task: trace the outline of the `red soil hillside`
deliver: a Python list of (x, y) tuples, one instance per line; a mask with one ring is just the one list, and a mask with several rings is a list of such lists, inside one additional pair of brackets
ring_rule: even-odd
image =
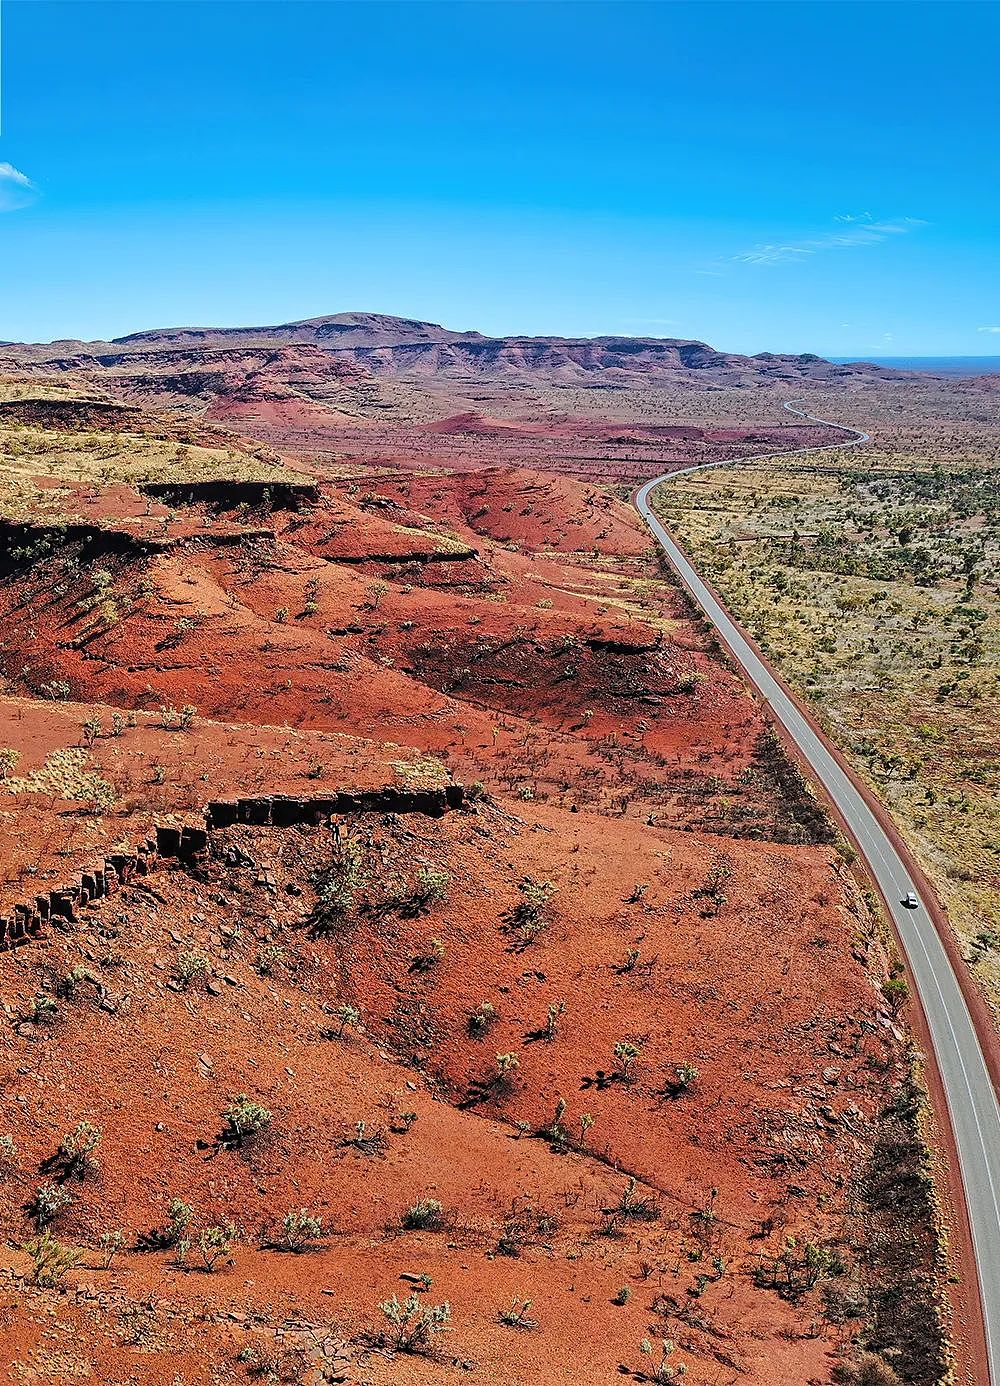
[[(665, 575), (632, 509), (610, 491), (560, 474), (491, 463), (492, 439), (471, 436), (469, 466), (445, 471), (411, 452), (396, 466), (378, 425), (339, 430), (338, 456), (308, 454), (294, 473), (258, 444), (181, 442), (187, 424), (218, 436), (187, 403), (155, 429), (155, 410), (51, 409), (22, 377), (8, 386), (21, 411), (0, 425), (0, 623), (0, 987), (5, 1023), (0, 1029), (0, 1380), (95, 1381), (115, 1386), (453, 1382), (823, 1386), (873, 1364), (885, 1383), (937, 1384), (946, 1370), (935, 1209), (920, 1128), (920, 1093), (882, 929), (824, 814), (699, 618)], [(404, 330), (419, 351), (457, 345), (421, 325), (355, 318), (298, 325), (294, 343), (156, 333), (120, 346), (185, 376), (187, 348), (246, 357), (213, 400), (273, 409), (277, 429), (317, 405), (282, 384), (328, 337), (373, 352)], [(272, 379), (255, 353), (281, 354)], [(458, 434), (421, 435), (436, 449)]]
[[(659, 589), (648, 608), (648, 584), (657, 572), (626, 508), (575, 486), (590, 558), (550, 559), (434, 530), (389, 520), (380, 505), (354, 506), (327, 487), (318, 506), (241, 524), (231, 516), (145, 517), (126, 532), (108, 525), (68, 531), (63, 554), (13, 569), (0, 597), (9, 637), (3, 668), (16, 691), (38, 695), (65, 686), (74, 698), (146, 711), (189, 704), (216, 720), (270, 723), (386, 739), (445, 755), (456, 774), (570, 804), (593, 803), (644, 818), (689, 819), (695, 802), (697, 822), (729, 819), (738, 834), (798, 833), (773, 789), (773, 770), (760, 750), (765, 725), (739, 683), (715, 663), (706, 640), (673, 591)], [(497, 524), (506, 529), (515, 494), (525, 501), (568, 500), (570, 483), (499, 474), (478, 484), (480, 500), (495, 480)], [(544, 534), (545, 521), (522, 515), (521, 534)], [(542, 745), (536, 726), (551, 733)]]
[[(863, 1189), (848, 1182), (893, 1134), (881, 1109), (903, 1080), (902, 1052), (856, 952), (865, 910), (842, 874), (808, 850), (728, 844), (646, 829), (610, 832), (608, 820), (532, 809), (522, 816), (482, 807), (473, 816), (355, 815), (338, 848), (327, 830), (232, 827), (211, 833), (210, 854), (145, 875), (21, 952), (4, 995), (14, 1024), (3, 1044), (14, 1069), (7, 1129), (15, 1148), (6, 1177), (30, 1191), (31, 1170), (60, 1171), (56, 1148), (82, 1119), (103, 1133), (92, 1157), (61, 1184), (71, 1201), (55, 1216), (62, 1239), (93, 1250), (55, 1305), (78, 1329), (68, 1362), (99, 1354), (106, 1380), (163, 1381), (163, 1372), (241, 1380), (258, 1357), (286, 1361), (295, 1346), (337, 1357), (345, 1381), (442, 1380), (462, 1365), (502, 1381), (604, 1381), (620, 1367), (642, 1374), (644, 1339), (666, 1337), (691, 1381), (716, 1382), (719, 1368), (749, 1383), (824, 1379), (857, 1295), (878, 1287), (844, 1238), (844, 1216), (865, 1216)], [(428, 1278), (424, 1302), (450, 1301), (452, 1332), (435, 1364), (372, 1353), (388, 1326), (378, 1307), (408, 1273)], [(238, 1227), (214, 1276), (198, 1270), (202, 1255), (154, 1243), (178, 1197), (193, 1210), (191, 1228)], [(19, 1360), (43, 1359), (50, 1294), (41, 1291), (9, 1322), (6, 1343)], [(302, 1207), (322, 1225), (307, 1255), (281, 1253), (282, 1217)], [(266, 1127), (239, 1140), (226, 1134), (225, 1111), (239, 1093), (266, 1108)], [(98, 1269), (100, 1236), (122, 1228), (126, 1245), (108, 1272)], [(532, 1299), (529, 1332), (498, 1321), (514, 1300)], [(825, 1249), (822, 1284), (789, 1243)], [(552, 881), (550, 902), (525, 910), (527, 881)], [(26, 1221), (15, 1197), (3, 1230), (17, 1242)], [(429, 1231), (401, 1226), (426, 1199)], [(761, 970), (760, 918), (766, 915), (768, 969)], [(837, 1295), (837, 1327), (816, 1316)], [(55, 997), (55, 1012), (38, 1012), (35, 996)], [(483, 1038), (469, 1033), (471, 1015), (485, 1016)], [(516, 1056), (501, 1079), (494, 1054)]]

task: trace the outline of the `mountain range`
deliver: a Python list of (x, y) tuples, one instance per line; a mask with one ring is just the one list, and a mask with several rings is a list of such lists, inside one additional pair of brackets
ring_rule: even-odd
[(341, 373), (345, 365), (374, 376), (416, 379), (432, 376), (461, 381), (473, 377), (539, 380), (587, 385), (671, 382), (695, 373), (728, 385), (754, 380), (832, 380), (894, 373), (869, 363), (834, 363), (814, 354), (728, 354), (698, 340), (608, 335), (596, 337), (520, 336), (490, 337), (475, 331), (454, 331), (432, 323), (378, 314), (351, 312), (269, 326), (152, 329), (105, 341), (60, 340), (46, 344), (0, 343), (0, 366), (7, 369), (43, 367), (49, 370), (142, 368), (162, 371), (196, 361), (273, 363), (278, 351), (289, 366), (307, 363), (322, 372)]

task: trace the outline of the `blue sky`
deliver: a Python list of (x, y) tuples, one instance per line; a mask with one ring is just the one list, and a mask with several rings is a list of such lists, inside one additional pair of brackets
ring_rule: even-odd
[(1000, 353), (1000, 148), (995, 60), (1000, 47), (1000, 6), (988, 3), (825, 3), (545, 3), (294, 3), (3, 0), (3, 121), (0, 136), (0, 339), (107, 337), (157, 325), (265, 323), (366, 308), (492, 332), (693, 336), (733, 350), (811, 350), (832, 355)]

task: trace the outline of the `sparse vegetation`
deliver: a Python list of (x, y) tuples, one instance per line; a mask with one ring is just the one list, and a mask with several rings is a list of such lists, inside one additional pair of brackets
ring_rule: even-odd
[(196, 980), (202, 980), (206, 978), (209, 970), (209, 959), (203, 954), (194, 950), (184, 949), (179, 952), (177, 956), (174, 973), (175, 981), (179, 989), (187, 991)]
[(523, 1331), (530, 1331), (538, 1327), (538, 1321), (528, 1315), (534, 1301), (530, 1299), (519, 1299), (515, 1297), (508, 1308), (501, 1311), (499, 1315), (500, 1321), (510, 1327)]
[(412, 972), (427, 973), (436, 968), (444, 958), (446, 950), (443, 941), (439, 938), (433, 936), (425, 950), (415, 955), (411, 961), (410, 968)]
[(638, 1193), (638, 1181), (634, 1176), (630, 1176), (618, 1204), (601, 1209), (606, 1220), (602, 1230), (606, 1236), (619, 1237), (626, 1223), (631, 1221), (650, 1222), (658, 1220), (661, 1212), (653, 1196)]
[(417, 1292), (413, 1292), (401, 1303), (395, 1294), (389, 1299), (380, 1303), (379, 1308), (392, 1326), (392, 1345), (397, 1351), (405, 1353), (417, 1353), (428, 1349), (435, 1335), (447, 1331), (451, 1316), (450, 1304), (446, 1301), (437, 1305), (424, 1304)]
[(258, 953), (255, 966), (258, 973), (262, 976), (267, 977), (272, 976), (276, 969), (284, 963), (284, 950), (276, 944), (267, 944)]
[(496, 1023), (497, 1015), (495, 1007), (489, 1002), (482, 1002), (469, 1017), (468, 1028), (470, 1035), (475, 1038), (481, 1038), (486, 1035), (492, 1026)]
[(414, 901), (420, 908), (425, 908), (432, 904), (444, 901), (447, 897), (450, 877), (448, 872), (423, 865), (417, 872), (417, 882), (414, 894)]
[(151, 1249), (174, 1249), (188, 1237), (188, 1232), (194, 1218), (194, 1209), (180, 1198), (173, 1198), (168, 1205), (166, 1225), (153, 1230), (145, 1239), (145, 1244)]
[(549, 881), (537, 881), (527, 877), (520, 883), (521, 901), (510, 910), (509, 926), (515, 933), (518, 947), (527, 947), (548, 925), (547, 908), (557, 888)]
[(237, 1228), (231, 1223), (227, 1222), (210, 1226), (201, 1230), (198, 1237), (198, 1246), (205, 1272), (212, 1273), (223, 1263), (232, 1264), (231, 1252), (238, 1235)]
[(46, 1230), (24, 1244), (24, 1249), (31, 1259), (32, 1265), (30, 1277), (32, 1283), (43, 1288), (53, 1288), (59, 1285), (67, 1273), (78, 1265), (81, 1259), (81, 1253), (62, 1244), (54, 1238), (50, 1230)]
[(361, 1022), (361, 1014), (357, 1007), (344, 1003), (338, 1007), (336, 1013), (340, 1021), (340, 1027), (338, 1033), (338, 1038), (343, 1038), (347, 1028), (357, 1029)]
[(259, 1137), (271, 1127), (272, 1115), (268, 1109), (249, 1097), (241, 1094), (231, 1099), (229, 1104), (223, 1114), (225, 1128), (222, 1139), (224, 1144), (239, 1148)]
[(368, 876), (362, 845), (351, 837), (344, 837), (337, 844), (331, 864), (314, 878), (317, 903), (312, 919), (313, 932), (322, 932), (335, 926), (352, 909), (357, 895), (365, 886)]
[(566, 1011), (566, 1004), (564, 1000), (549, 1004), (545, 1028), (545, 1037), (550, 1042), (556, 1037), (560, 1020)]
[(106, 1270), (110, 1268), (114, 1258), (127, 1242), (127, 1236), (121, 1229), (103, 1231), (99, 1238), (99, 1244), (102, 1261), (102, 1268)]
[(321, 1239), (323, 1235), (322, 1221), (306, 1209), (302, 1208), (287, 1213), (282, 1222), (281, 1238), (277, 1244), (281, 1249), (296, 1253), (304, 1252)]
[(441, 1230), (445, 1222), (443, 1205), (437, 1200), (432, 1198), (426, 1198), (414, 1204), (403, 1213), (401, 1224), (405, 1231), (424, 1230), (434, 1231)]
[(102, 1130), (89, 1121), (81, 1121), (74, 1128), (61, 1142), (57, 1151), (56, 1162), (63, 1179), (76, 1178), (82, 1181), (95, 1167), (94, 1153), (102, 1138)]
[(35, 1191), (31, 1209), (37, 1225), (42, 1230), (55, 1221), (59, 1214), (72, 1205), (73, 1199), (69, 1192), (60, 1184), (48, 1182), (39, 1186)]
[(622, 1040), (615, 1043), (614, 1048), (614, 1055), (618, 1064), (618, 1075), (625, 1084), (629, 1084), (633, 1081), (635, 1064), (640, 1056), (641, 1047), (630, 1041)]
[(1000, 693), (1000, 555), (995, 448), (977, 431), (960, 443), (946, 432), (925, 430), (926, 437), (894, 452), (877, 446), (816, 459), (787, 457), (688, 476), (660, 489), (656, 499), (667, 519), (773, 660), (811, 703), (818, 718), (894, 815), (935, 884), (976, 971), (996, 998), (1000, 996), (1000, 954), (973, 948), (995, 882), (1000, 805), (991, 790), (1000, 752), (992, 710)]

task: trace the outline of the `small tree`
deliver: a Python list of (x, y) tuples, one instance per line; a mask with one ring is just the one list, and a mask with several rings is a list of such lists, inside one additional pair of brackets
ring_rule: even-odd
[(428, 972), (437, 967), (444, 958), (446, 950), (444, 942), (438, 936), (430, 939), (428, 947), (425, 951), (414, 956), (410, 966), (412, 972)]
[(280, 946), (270, 943), (259, 951), (255, 966), (260, 976), (271, 976), (276, 968), (284, 962), (284, 953)]
[(615, 1237), (621, 1235), (624, 1224), (630, 1221), (656, 1221), (660, 1215), (659, 1207), (653, 1197), (638, 1194), (638, 1184), (635, 1176), (630, 1176), (618, 1204), (601, 1210), (607, 1220), (603, 1230), (605, 1235)]
[(548, 1127), (544, 1128), (540, 1134), (557, 1146), (562, 1147), (566, 1142), (566, 1132), (561, 1123), (567, 1109), (566, 1099), (560, 1097), (557, 1102), (553, 1119)]
[(95, 973), (81, 964), (77, 964), (63, 978), (59, 988), (62, 996), (71, 1001), (85, 981), (99, 991), (101, 986), (99, 979)]
[(417, 872), (417, 882), (414, 894), (414, 903), (419, 907), (425, 908), (431, 904), (443, 901), (447, 898), (450, 877), (448, 872), (423, 865)]
[(106, 1270), (110, 1268), (114, 1256), (125, 1246), (127, 1239), (125, 1233), (119, 1229), (102, 1233), (99, 1238), (99, 1242), (102, 1258), (102, 1268)]
[(0, 748), (0, 779), (7, 779), (16, 767), (20, 759), (20, 752), (12, 748), (9, 747), (5, 748)]
[[(670, 1362), (676, 1346), (670, 1339), (661, 1339), (661, 1355), (659, 1361), (648, 1371), (643, 1375), (648, 1379), (662, 1386), (682, 1379), (686, 1373), (686, 1367), (682, 1364), (675, 1366)], [(651, 1356), (653, 1352), (652, 1343), (647, 1339), (643, 1339), (640, 1345), (640, 1351), (643, 1355)]]
[(504, 1090), (509, 1089), (512, 1083), (511, 1075), (520, 1068), (520, 1060), (518, 1054), (514, 1052), (496, 1054), (496, 1086)]
[(48, 1227), (62, 1211), (71, 1205), (73, 1201), (71, 1195), (59, 1184), (48, 1182), (37, 1187), (31, 1206), (39, 1230)]
[(197, 977), (201, 979), (206, 977), (209, 966), (209, 959), (204, 955), (194, 950), (181, 950), (178, 955), (174, 974), (176, 982), (182, 990), (187, 990)]
[(556, 892), (556, 887), (549, 881), (536, 881), (528, 876), (518, 885), (522, 895), (522, 899), (511, 912), (509, 918), (511, 923), (519, 930), (522, 946), (528, 946), (546, 926), (545, 912), (550, 900)]
[(909, 986), (904, 976), (897, 975), (888, 978), (883, 983), (881, 988), (884, 996), (889, 1005), (893, 1015), (897, 1015), (908, 998), (909, 994)]
[(530, 1299), (520, 1299), (514, 1297), (508, 1309), (500, 1311), (499, 1316), (500, 1321), (508, 1326), (524, 1331), (530, 1331), (538, 1327), (537, 1320), (530, 1318), (528, 1312), (534, 1302)]
[(39, 992), (33, 997), (30, 1008), (29, 1017), (35, 1024), (50, 1024), (56, 1020), (59, 1014), (59, 1008), (53, 998), (43, 992)]
[(545, 1029), (545, 1039), (551, 1042), (557, 1034), (559, 1021), (566, 1011), (566, 1004), (564, 1000), (549, 1004)]
[(496, 1021), (497, 1017), (496, 1009), (492, 1003), (484, 1002), (469, 1016), (468, 1027), (470, 1035), (475, 1038), (480, 1038), (484, 1036)]
[(354, 839), (349, 837), (338, 842), (331, 865), (315, 875), (314, 880), (317, 897), (317, 905), (311, 922), (314, 931), (324, 931), (340, 920), (351, 909), (358, 891), (362, 889), (367, 879), (367, 873), (362, 845)]
[(356, 1028), (361, 1024), (361, 1014), (359, 1009), (352, 1005), (346, 1003), (339, 1006), (336, 1013), (341, 1023), (337, 1038), (343, 1038), (347, 1027)]
[(667, 1084), (671, 1095), (677, 1096), (689, 1090), (697, 1081), (700, 1075), (698, 1068), (689, 1062), (682, 1062), (674, 1067), (674, 1078)]
[(194, 1215), (193, 1208), (178, 1197), (169, 1202), (167, 1213), (168, 1220), (165, 1226), (154, 1230), (145, 1240), (145, 1245), (162, 1249), (176, 1248), (186, 1237)]

